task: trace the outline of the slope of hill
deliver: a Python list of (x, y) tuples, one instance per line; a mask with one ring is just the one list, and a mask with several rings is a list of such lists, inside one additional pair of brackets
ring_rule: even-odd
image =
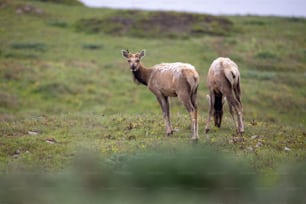
[[(189, 117), (178, 99), (171, 99), (173, 125), (180, 130), (171, 138), (165, 138), (161, 111), (155, 98), (145, 87), (134, 84), (125, 60), (121, 57), (120, 50), (128, 48), (132, 51), (147, 50), (143, 63), (148, 66), (162, 62), (184, 61), (194, 64), (201, 76), (199, 95), (201, 144), (209, 142), (218, 149), (231, 152), (240, 157), (245, 157), (257, 171), (271, 171), (287, 160), (305, 161), (306, 119), (305, 45), (306, 19), (288, 18), (242, 16), (220, 17), (171, 12), (121, 11), (106, 9), (91, 9), (81, 6), (73, 6), (35, 1), (31, 2), (14, 0), (0, 2), (0, 122), (0, 170), (5, 171), (16, 168), (21, 164), (31, 166), (38, 166), (51, 171), (63, 168), (80, 148), (95, 151), (107, 156), (136, 152), (161, 146), (179, 146), (189, 145)], [(219, 129), (213, 129), (208, 140), (204, 134), (204, 124), (207, 118), (206, 83), (206, 73), (211, 62), (218, 56), (228, 56), (239, 64), (242, 77), (242, 97), (245, 114), (246, 132), (240, 142), (233, 140), (234, 128), (228, 112), (226, 112), (223, 127)], [(186, 22), (177, 31), (175, 26), (182, 18)], [(126, 31), (124, 25), (132, 29)]]

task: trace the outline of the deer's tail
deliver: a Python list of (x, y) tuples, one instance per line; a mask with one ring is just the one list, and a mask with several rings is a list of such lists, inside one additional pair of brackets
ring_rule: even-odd
[(237, 85), (239, 82), (239, 74), (236, 70), (230, 69), (224, 69), (225, 76), (227, 80), (228, 80), (232, 87), (235, 85)]
[(192, 71), (190, 70), (185, 70), (185, 73), (184, 74), (187, 81), (187, 83), (188, 83), (192, 93), (196, 92), (198, 88), (199, 84), (199, 74), (195, 71), (190, 72)]

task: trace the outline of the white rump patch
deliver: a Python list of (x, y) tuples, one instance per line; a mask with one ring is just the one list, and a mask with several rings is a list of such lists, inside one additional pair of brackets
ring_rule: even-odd
[(159, 64), (154, 66), (153, 68), (160, 71), (160, 72), (164, 72), (169, 71), (176, 73), (181, 73), (182, 68), (183, 69), (186, 69), (195, 70), (195, 67), (190, 64), (178, 62), (174, 63), (165, 63)]
[(234, 62), (229, 58), (220, 57), (216, 59), (215, 59), (211, 65), (210, 69), (212, 69), (216, 72), (220, 72), (222, 70), (229, 70), (235, 74), (235, 75), (239, 75), (238, 67), (236, 63)]
[(238, 67), (236, 63), (234, 62), (229, 58), (220, 57), (216, 59), (215, 59), (212, 64), (211, 67), (218, 67), (220, 64), (220, 66), (223, 65), (223, 67), (228, 66), (237, 68)]

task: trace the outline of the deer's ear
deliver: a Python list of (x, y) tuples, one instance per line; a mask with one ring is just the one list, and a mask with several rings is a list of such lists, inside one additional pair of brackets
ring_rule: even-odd
[(129, 56), (129, 51), (127, 50), (121, 50), (122, 56), (126, 58), (130, 57)]
[(145, 50), (143, 50), (139, 52), (139, 57), (141, 58), (145, 56)]

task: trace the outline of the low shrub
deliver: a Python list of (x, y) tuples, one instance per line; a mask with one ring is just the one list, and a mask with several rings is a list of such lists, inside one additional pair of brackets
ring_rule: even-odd
[(14, 49), (29, 50), (33, 50), (39, 52), (45, 52), (47, 49), (47, 45), (45, 43), (35, 42), (15, 42), (17, 43), (13, 43), (9, 46), (12, 46), (10, 47)]

